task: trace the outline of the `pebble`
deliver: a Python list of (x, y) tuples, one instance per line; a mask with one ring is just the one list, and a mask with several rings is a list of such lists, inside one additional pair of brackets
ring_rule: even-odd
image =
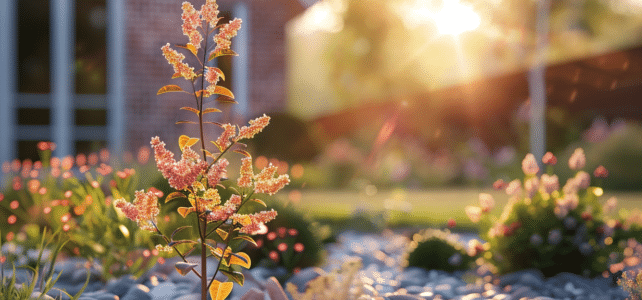
[[(500, 276), (497, 285), (465, 282), (462, 278), (470, 278), (470, 273), (460, 272), (450, 273), (438, 270), (426, 270), (414, 267), (400, 268), (401, 257), (408, 242), (406, 237), (385, 230), (382, 234), (347, 232), (340, 234), (336, 243), (327, 246), (327, 264), (322, 267), (310, 267), (301, 270), (287, 281), (294, 284), (300, 292), (305, 292), (308, 282), (337, 268), (348, 259), (361, 258), (363, 267), (356, 276), (361, 280), (363, 294), (371, 297), (365, 299), (402, 300), (440, 299), (473, 300), (489, 299), (496, 300), (616, 300), (624, 299), (629, 295), (618, 286), (613, 286), (608, 278), (587, 278), (567, 272), (546, 279), (539, 270), (524, 270)], [(183, 277), (174, 270), (173, 265), (179, 258), (171, 258), (163, 265), (158, 264), (145, 275), (137, 279), (132, 276), (125, 276), (105, 282), (99, 270), (94, 267), (90, 269), (90, 283), (78, 300), (96, 299), (101, 300), (200, 300), (200, 282), (193, 273)], [(288, 300), (288, 296), (274, 277), (284, 277), (285, 268), (272, 269), (257, 267), (245, 271), (245, 284), (242, 288), (235, 284), (229, 299), (254, 300)], [(61, 275), (55, 287), (64, 289), (72, 295), (78, 292), (87, 278), (86, 262), (78, 258), (71, 258), (56, 264), (54, 276)], [(47, 295), (56, 299), (70, 299), (56, 290), (50, 290)], [(18, 276), (23, 282), (30, 277), (30, 272), (18, 269)], [(211, 258), (208, 262), (208, 273), (213, 274), (215, 263)], [(219, 273), (216, 278), (223, 282), (226, 278)], [(196, 262), (200, 258), (189, 258)], [(12, 271), (5, 269), (5, 275)], [(468, 240), (475, 235), (467, 235)]]

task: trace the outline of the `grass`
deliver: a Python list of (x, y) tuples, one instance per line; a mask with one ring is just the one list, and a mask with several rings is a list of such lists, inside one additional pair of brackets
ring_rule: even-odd
[[(502, 191), (496, 191), (492, 189), (464, 188), (446, 188), (442, 189), (422, 190), (410, 190), (400, 189), (379, 191), (372, 195), (368, 195), (363, 192), (345, 191), (307, 190), (302, 191), (301, 200), (294, 205), (317, 220), (332, 223), (344, 223), (351, 218), (352, 213), (359, 210), (364, 210), (376, 213), (384, 212), (386, 207), (398, 207), (398, 211), (393, 213), (388, 220), (389, 226), (445, 227), (448, 219), (453, 218), (457, 223), (458, 228), (464, 230), (476, 230), (475, 225), (469, 220), (464, 211), (464, 207), (468, 205), (478, 205), (478, 196), (480, 192), (492, 194), (497, 202), (492, 214), (499, 217), (502, 209), (508, 200), (508, 196)], [(602, 203), (612, 196), (616, 196), (618, 200), (618, 208), (624, 208), (628, 210), (642, 207), (642, 192), (606, 192), (601, 198)], [(281, 193), (281, 200), (285, 201), (285, 193)]]

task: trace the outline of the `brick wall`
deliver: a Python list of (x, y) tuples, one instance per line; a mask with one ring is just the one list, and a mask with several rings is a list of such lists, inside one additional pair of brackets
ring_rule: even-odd
[[(177, 84), (187, 89), (190, 85), (183, 79), (171, 79), (172, 69), (161, 54), (160, 47), (166, 44), (186, 43), (188, 38), (182, 35), (180, 1), (170, 0), (128, 0), (127, 5), (127, 97), (126, 104), (128, 149), (136, 149), (143, 145), (148, 145), (151, 137), (158, 135), (170, 145), (183, 133), (195, 133), (193, 125), (173, 125), (175, 121), (192, 118), (192, 113), (178, 110), (183, 106), (193, 106), (195, 100), (188, 95), (179, 93), (155, 95), (159, 88), (167, 84)], [(248, 8), (250, 28), (244, 27), (240, 30), (250, 30), (250, 48), (249, 84), (250, 92), (249, 117), (277, 111), (282, 111), (285, 107), (285, 23), (304, 10), (298, 0), (252, 0), (246, 2)], [(219, 0), (220, 10), (231, 10), (236, 0)], [(204, 1), (192, 0), (193, 5), (198, 9)]]

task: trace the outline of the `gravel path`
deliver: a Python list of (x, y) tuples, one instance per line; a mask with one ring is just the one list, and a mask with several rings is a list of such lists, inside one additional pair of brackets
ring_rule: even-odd
[[(592, 279), (572, 274), (563, 273), (551, 278), (544, 278), (538, 270), (527, 270), (505, 275), (495, 279), (490, 283), (477, 280), (474, 271), (453, 273), (415, 268), (400, 268), (399, 263), (408, 239), (402, 235), (385, 230), (382, 234), (369, 234), (350, 232), (345, 232), (339, 235), (338, 242), (327, 247), (328, 252), (327, 263), (323, 268), (306, 268), (288, 280), (303, 291), (310, 280), (338, 268), (346, 260), (360, 259), (363, 267), (357, 275), (365, 299), (411, 300), (416, 299), (446, 299), (469, 300), (482, 299), (505, 300), (530, 299), (545, 300), (624, 299), (628, 296), (619, 286), (613, 286), (611, 279), (599, 277)], [(128, 276), (102, 283), (98, 270), (93, 271), (89, 285), (79, 300), (99, 299), (142, 300), (200, 300), (200, 288), (198, 278), (192, 273), (181, 277), (173, 268), (174, 260), (170, 259), (163, 265), (158, 265), (145, 275), (138, 279)], [(246, 284), (242, 287), (235, 285), (230, 299), (264, 299), (279, 300), (281, 296), (269, 290), (276, 284), (268, 278), (284, 274), (284, 269), (268, 269), (257, 267), (246, 273)], [(64, 270), (56, 286), (73, 294), (79, 290), (86, 278), (85, 262), (79, 259), (72, 259), (55, 264), (57, 271)], [(60, 299), (60, 292), (51, 291), (49, 295)], [(215, 262), (210, 260), (208, 268), (213, 273)], [(465, 241), (475, 236), (465, 235), (460, 238)], [(20, 271), (19, 277), (27, 278), (27, 273)], [(69, 299), (65, 295), (61, 299)]]

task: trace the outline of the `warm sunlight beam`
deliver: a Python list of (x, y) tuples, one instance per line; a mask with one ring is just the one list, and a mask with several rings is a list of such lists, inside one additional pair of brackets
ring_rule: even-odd
[(456, 1), (448, 1), (444, 3), (444, 7), (433, 16), (440, 34), (458, 35), (464, 32), (473, 30), (479, 27), (481, 20), (478, 14), (474, 12), (471, 8)]
[(481, 22), (480, 16), (474, 12), (472, 8), (461, 3), (457, 0), (445, 0), (442, 5), (438, 6), (428, 0), (416, 0), (403, 6), (401, 14), (404, 16), (404, 21), (408, 27), (416, 27), (433, 21), (441, 35), (457, 35), (467, 31), (473, 30), (479, 27)]

